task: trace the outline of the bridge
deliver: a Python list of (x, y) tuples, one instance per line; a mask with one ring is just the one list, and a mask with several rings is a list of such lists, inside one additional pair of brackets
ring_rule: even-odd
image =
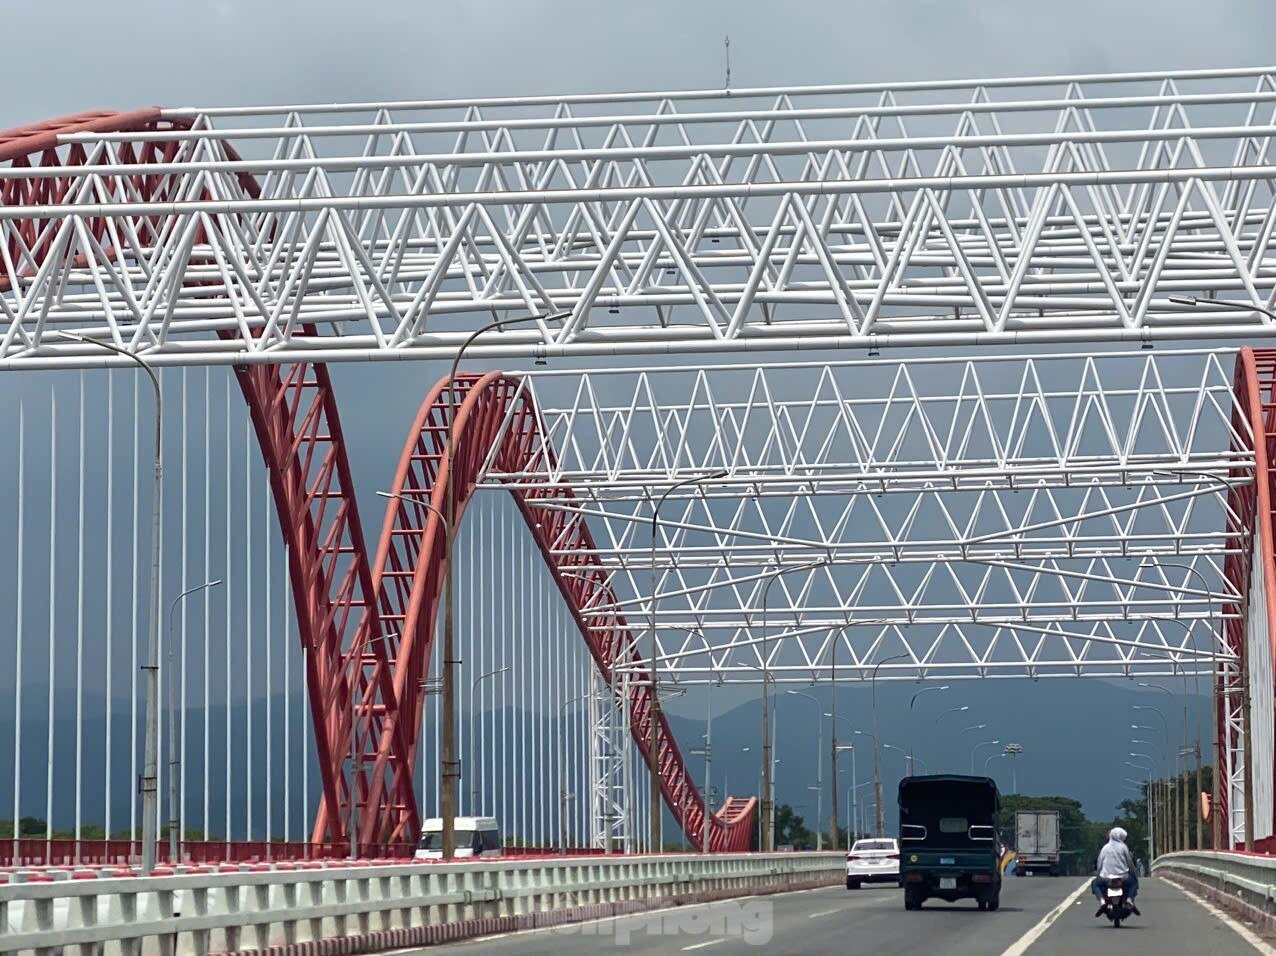
[[(238, 886), (291, 886), (296, 868), (368, 863), (404, 881), (426, 818), (442, 818), (442, 856), (452, 859), (457, 816), (495, 816), (516, 872), (562, 886), (577, 855), (606, 868), (617, 895), (568, 904), (566, 890), (496, 913), (433, 883), (413, 890), (436, 903), (372, 928), (359, 909), (313, 915), (335, 937), (404, 930), (404, 946), (437, 942), (428, 927), (531, 929), (527, 916), (659, 902), (658, 884), (688, 899), (840, 882), (841, 858), (812, 853), (775, 869), (776, 702), (799, 687), (871, 693), (875, 827), (885, 826), (877, 684), (1011, 680), (1209, 681), (1214, 759), (1207, 828), (1165, 850), (1266, 853), (1274, 839), (1272, 421), (1276, 398), (1275, 202), (1276, 72), (1253, 69), (796, 88), (89, 112), (0, 132), (0, 366), (14, 396), (2, 433), (11, 484), (7, 635), (12, 826), (0, 854), (15, 878), (0, 898), (34, 934), (73, 930), (44, 874), (158, 881), (135, 893), (81, 887), (79, 911), (155, 913)], [(712, 701), (749, 692), (761, 706), (758, 781), (712, 789)], [(706, 707), (706, 740), (680, 740), (664, 705), (677, 694)], [(837, 692), (829, 697), (830, 836), (839, 839)], [(1023, 910), (1062, 924), (1056, 890), (1031, 884)], [(1215, 889), (1225, 881), (1168, 854), (1165, 873)], [(367, 881), (340, 868), (316, 880), (372, 902)], [(466, 894), (489, 893), (490, 864), (468, 864)], [(873, 922), (878, 896), (828, 906)], [(707, 859), (660, 854), (677, 842)]]

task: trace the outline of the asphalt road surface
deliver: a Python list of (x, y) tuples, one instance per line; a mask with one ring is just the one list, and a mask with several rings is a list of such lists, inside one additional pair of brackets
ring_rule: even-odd
[(761, 952), (772, 954), (931, 954), (947, 956), (1074, 956), (1204, 954), (1208, 956), (1251, 956), (1276, 950), (1257, 948), (1224, 922), (1169, 883), (1153, 878), (1143, 880), (1139, 900), (1143, 914), (1118, 929), (1093, 916), (1097, 904), (1087, 892), (1073, 898), (1046, 925), (1042, 923), (1082, 885), (1078, 877), (1027, 877), (1006, 880), (998, 913), (979, 913), (972, 900), (950, 905), (932, 899), (918, 912), (905, 912), (897, 887), (867, 887), (857, 892), (836, 888), (727, 901), (551, 929), (487, 938), (419, 952), (506, 956), (569, 956), (604, 953), (727, 955)]

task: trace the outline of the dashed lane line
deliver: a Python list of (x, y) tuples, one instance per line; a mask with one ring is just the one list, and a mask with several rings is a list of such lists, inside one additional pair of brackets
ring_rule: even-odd
[(1036, 924), (1014, 943), (1002, 953), (1002, 956), (1022, 956), (1034, 942), (1044, 934), (1053, 924), (1074, 902), (1083, 893), (1087, 891), (1090, 885), (1090, 880), (1086, 879), (1071, 894), (1049, 912)]

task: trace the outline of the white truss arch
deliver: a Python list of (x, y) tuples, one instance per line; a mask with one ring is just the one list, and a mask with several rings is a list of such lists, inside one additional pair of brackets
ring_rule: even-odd
[[(471, 354), (495, 357), (890, 346), (1199, 339), (1274, 334), (1276, 71), (1247, 69), (721, 91), (691, 91), (166, 111), (164, 117), (191, 128), (150, 132), (62, 134), (59, 149), (84, 148), (83, 165), (0, 168), (0, 183), (60, 177), (68, 186), (55, 202), (0, 207), (0, 367), (20, 368), (116, 362), (55, 334), (70, 329), (105, 337), (162, 365), (426, 358), (444, 356), (493, 317), (543, 316), (534, 322), (481, 337)], [(149, 140), (175, 144), (163, 163), (136, 163), (136, 143)], [(171, 176), (174, 187), (155, 203), (140, 191), (141, 174)]]

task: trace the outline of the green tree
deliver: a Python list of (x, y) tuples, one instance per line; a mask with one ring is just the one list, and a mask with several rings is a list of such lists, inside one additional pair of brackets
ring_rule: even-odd
[(775, 843), (777, 847), (783, 845), (791, 845), (796, 848), (815, 845), (815, 833), (805, 826), (804, 819), (790, 806), (786, 804), (778, 804), (775, 810)]

